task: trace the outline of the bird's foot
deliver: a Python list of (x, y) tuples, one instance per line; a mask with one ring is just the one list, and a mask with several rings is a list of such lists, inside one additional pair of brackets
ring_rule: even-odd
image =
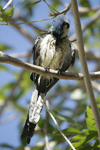
[(58, 76), (60, 76), (61, 72), (60, 68), (57, 73)]
[(45, 71), (48, 72), (50, 68), (51, 67), (44, 66)]

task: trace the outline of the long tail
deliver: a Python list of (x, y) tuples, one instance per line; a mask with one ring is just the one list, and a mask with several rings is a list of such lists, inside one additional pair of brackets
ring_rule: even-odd
[(40, 118), (40, 114), (42, 110), (43, 105), (45, 97), (45, 94), (43, 93), (38, 94), (38, 90), (35, 88), (32, 94), (32, 96), (29, 108), (28, 114), (25, 125), (23, 129), (23, 131), (21, 137), (22, 141), (24, 139), (26, 139), (27, 144), (29, 144), (32, 136), (33, 136), (35, 127)]

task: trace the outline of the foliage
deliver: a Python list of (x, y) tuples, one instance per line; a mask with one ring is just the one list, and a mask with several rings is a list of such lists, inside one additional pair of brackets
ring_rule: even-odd
[[(61, 11), (61, 10), (65, 9), (63, 5), (67, 2), (63, 0), (52, 0), (54, 1), (46, 0), (31, 0), (27, 1), (23, 0), (19, 0), (18, 2), (12, 2), (14, 3), (5, 10), (3, 8), (7, 1), (1, 0), (0, 7), (0, 23), (1, 33), (2, 37), (0, 37), (0, 51), (10, 54), (14, 53), (16, 58), (18, 54), (23, 54), (20, 59), (32, 63), (31, 57), (29, 60), (29, 55), (31, 48), (31, 46), (29, 51), (29, 45), (32, 45), (33, 45), (32, 40), (30, 40), (30, 36), (34, 40), (37, 35), (41, 35), (43, 31), (49, 26), (49, 28), (53, 20), (47, 20), (43, 23), (44, 18), (49, 18), (49, 14)], [(88, 96), (85, 89), (84, 83), (81, 81), (66, 81), (60, 80), (48, 93), (47, 98), (50, 104), (50, 110), (56, 119), (62, 131), (72, 142), (74, 147), (78, 150), (99, 150), (100, 146), (96, 126), (91, 107), (90, 107)], [(30, 101), (33, 88), (34, 85), (29, 78), (31, 72), (21, 70), (10, 65), (2, 64), (0, 66), (0, 109), (4, 105), (6, 106), (3, 110), (1, 118), (0, 132), (4, 135), (2, 142), (0, 140), (0, 148), (10, 150), (24, 150), (26, 145), (25, 141), (21, 141), (20, 136), (26, 118), (27, 112), (27, 106)], [(89, 25), (83, 33), (84, 43), (86, 50), (86, 55), (89, 71), (95, 71), (100, 70), (100, 64), (99, 66), (100, 58), (99, 50), (100, 44), (100, 19), (97, 19), (96, 21)], [(70, 146), (69, 146), (56, 128), (51, 118), (49, 116), (48, 128), (49, 144), (51, 148), (56, 150), (61, 149), (65, 150), (67, 149), (71, 150)], [(35, 131), (35, 135), (32, 139), (30, 147), (37, 150), (45, 149), (45, 144), (44, 139), (45, 135), (44, 131), (45, 117), (45, 112), (44, 108), (41, 114), (41, 118), (38, 124), (39, 126), (39, 130)], [(98, 11), (91, 11), (91, 9), (88, 13), (84, 13), (80, 15), (80, 19), (83, 27), (91, 21), (91, 19)], [(81, 72), (81, 68), (79, 58), (76, 50), (76, 60), (74, 66), (70, 68), (70, 71)], [(83, 1), (85, 0), (79, 0), (78, 5), (83, 7), (90, 8), (94, 7), (94, 3), (89, 0)], [(70, 18), (71, 22), (71, 29), (69, 33), (69, 37), (75, 33), (74, 26), (72, 23), (73, 17), (69, 10), (67, 14), (68, 18)], [(92, 86), (94, 87), (94, 91), (99, 109), (100, 109), (100, 99), (98, 87)], [(11, 131), (14, 127), (14, 132), (17, 132), (18, 137), (19, 138), (10, 136)], [(11, 124), (12, 119), (13, 120), (17, 118), (18, 120), (17, 130), (15, 124)], [(34, 23), (34, 20), (41, 20), (41, 22), (37, 22), (32, 24), (28, 24), (30, 21)], [(17, 117), (13, 118), (11, 115), (15, 113)], [(71, 44), (75, 47), (76, 42)], [(8, 122), (12, 126), (10, 127), (8, 126)], [(3, 132), (7, 128), (7, 133)], [(16, 32), (13, 28), (17, 29)], [(14, 142), (11, 141), (15, 138)], [(21, 34), (25, 36), (21, 37)], [(100, 81), (98, 79), (98, 85), (99, 83)], [(21, 23), (21, 25), (17, 25)], [(24, 57), (24, 53), (26, 54)], [(7, 105), (5, 104), (7, 101)], [(8, 118), (11, 117), (11, 119)], [(1, 133), (0, 136), (1, 139)]]
[(3, 10), (2, 6), (0, 6), (0, 22), (3, 22), (8, 23), (9, 19), (13, 16), (14, 10), (13, 6), (11, 6), (13, 7), (6, 11)]

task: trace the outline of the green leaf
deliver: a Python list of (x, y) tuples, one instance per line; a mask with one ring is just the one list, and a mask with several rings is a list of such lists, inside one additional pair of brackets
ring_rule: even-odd
[(68, 116), (64, 116), (57, 113), (59, 112), (53, 110), (52, 112), (51, 110), (52, 114), (56, 117), (55, 118), (61, 121), (63, 121), (67, 122), (76, 127), (82, 129), (82, 126), (74, 121), (70, 118)]
[(81, 14), (80, 15), (81, 17), (85, 17), (86, 18), (91, 16), (92, 17), (95, 13), (95, 11), (89, 11), (89, 12)]
[(8, 71), (8, 68), (3, 65), (0, 64), (0, 70)]
[(2, 51), (12, 49), (12, 47), (6, 45), (0, 44), (0, 51)]
[(4, 148), (8, 148), (14, 150), (15, 148), (8, 144), (3, 143), (5, 144), (0, 144), (0, 147)]
[(19, 146), (21, 147), (17, 147), (16, 150), (25, 150), (25, 146)]
[(32, 150), (40, 150), (44, 148), (44, 143), (41, 143), (41, 145), (38, 145), (32, 148)]
[(12, 6), (9, 10), (5, 11), (4, 11), (2, 7), (0, 5), (0, 22), (6, 22), (6, 24), (13, 15), (14, 11), (13, 4)]
[(0, 98), (3, 93), (5, 95), (6, 90), (11, 90), (13, 86), (13, 83), (9, 83), (5, 85), (4, 85), (0, 91)]
[[(82, 133), (80, 132), (81, 131), (75, 128), (67, 128), (67, 129), (62, 130), (62, 131), (66, 136), (71, 136), (71, 135), (79, 134), (79, 133)], [(61, 133), (59, 131), (55, 131), (51, 135), (53, 136), (54, 134), (55, 136), (61, 136)], [(49, 135), (50, 135), (50, 134)]]
[(100, 148), (100, 144), (96, 147)]
[(89, 7), (90, 9), (91, 5), (90, 7), (90, 2), (87, 0), (85, 0), (85, 3), (84, 0), (79, 0), (79, 3), (84, 7)]
[(63, 150), (61, 149), (53, 149), (56, 150)]
[(95, 143), (92, 144), (92, 149), (95, 150), (93, 149), (99, 150), (100, 146), (99, 144), (99, 140), (96, 140)]
[[(88, 141), (88, 138), (90, 139), (98, 139), (98, 137), (97, 137), (97, 132), (86, 129), (83, 130), (83, 133), (81, 133), (73, 137), (72, 139), (72, 141), (78, 141), (78, 140), (82, 140), (82, 138), (87, 138), (87, 140), (86, 141)], [(87, 137), (88, 137), (88, 138)]]
[(87, 127), (92, 130), (97, 131), (97, 130), (94, 118), (92, 110), (90, 106), (87, 106), (87, 111), (85, 115)]
[(77, 148), (81, 146), (81, 145), (89, 142), (93, 140), (98, 140), (98, 137), (97, 132), (88, 130), (89, 129), (85, 129), (84, 131), (83, 129), (83, 133), (77, 135), (72, 138), (71, 141), (74, 142), (73, 145), (76, 149)]
[(5, 12), (4, 11), (2, 6), (0, 4), (0, 15), (1, 17), (1, 13)]
[(59, 0), (54, 0), (56, 1), (52, 1), (52, 6), (55, 10), (56, 9), (59, 7)]
[(25, 8), (28, 8), (33, 6), (41, 2), (41, 0), (33, 2), (28, 2), (25, 6)]

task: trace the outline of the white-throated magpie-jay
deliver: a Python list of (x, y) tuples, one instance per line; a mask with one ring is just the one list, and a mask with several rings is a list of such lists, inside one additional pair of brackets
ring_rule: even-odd
[[(76, 51), (72, 50), (71, 43), (68, 38), (68, 34), (67, 36), (70, 27), (70, 23), (68, 18), (63, 15), (59, 15), (54, 19), (53, 24), (50, 29), (46, 33), (42, 35), (37, 37), (34, 44), (33, 51), (33, 57), (34, 61), (33, 64), (40, 66), (45, 67), (46, 71), (50, 68), (51, 69), (58, 70), (58, 72), (64, 72), (68, 69), (70, 65), (73, 65), (75, 60), (75, 52)], [(26, 121), (21, 137), (23, 139), (27, 139), (27, 142), (29, 145), (30, 141), (30, 140), (34, 133), (34, 129), (36, 125), (40, 118), (40, 114), (42, 109), (46, 94), (51, 88), (58, 80), (59, 79), (55, 78), (38, 74), (34, 73), (32, 73), (30, 77), (33, 82), (34, 80), (34, 85), (35, 85), (30, 104), (28, 114)]]

